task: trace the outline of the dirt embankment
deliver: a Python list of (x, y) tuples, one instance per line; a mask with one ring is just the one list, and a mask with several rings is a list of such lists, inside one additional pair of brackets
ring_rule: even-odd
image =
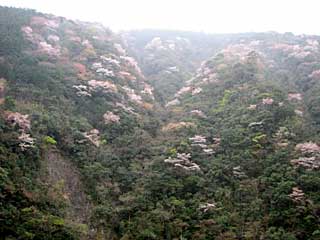
[(44, 154), (43, 160), (44, 158), (43, 168), (44, 166), (46, 174), (41, 178), (45, 182), (51, 187), (53, 188), (58, 185), (61, 186), (61, 190), (64, 198), (68, 204), (66, 211), (66, 219), (74, 223), (83, 224), (88, 224), (90, 215), (91, 205), (86, 194), (83, 189), (83, 186), (80, 179), (80, 175), (76, 167), (72, 164), (70, 160), (60, 154), (59, 149), (51, 148), (44, 151), (43, 156)]

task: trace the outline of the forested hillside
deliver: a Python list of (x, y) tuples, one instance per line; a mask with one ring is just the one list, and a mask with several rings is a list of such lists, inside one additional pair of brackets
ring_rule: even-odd
[(320, 240), (320, 37), (277, 33), (210, 34), (172, 31), (144, 30), (116, 34), (100, 24), (75, 21), (30, 10), (0, 7), (0, 239), (110, 239), (117, 240), (142, 239), (293, 240)]

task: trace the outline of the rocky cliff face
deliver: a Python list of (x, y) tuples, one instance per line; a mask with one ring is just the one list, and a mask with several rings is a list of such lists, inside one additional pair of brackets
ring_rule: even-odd
[(316, 36), (296, 36), (291, 34), (259, 33), (216, 35), (168, 31), (133, 31), (118, 35), (98, 24), (69, 20), (28, 10), (0, 8), (0, 152), (0, 191), (1, 234), (7, 238), (36, 239), (274, 239), (317, 239), (319, 223), (319, 107), (320, 38)]

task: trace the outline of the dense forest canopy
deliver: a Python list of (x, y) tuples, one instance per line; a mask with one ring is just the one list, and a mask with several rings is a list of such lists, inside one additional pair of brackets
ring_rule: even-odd
[(110, 239), (117, 240), (141, 239), (293, 240), (320, 240), (320, 36), (313, 36), (275, 33), (211, 34), (188, 32), (152, 30), (129, 31), (116, 34), (99, 24), (72, 20), (24, 9), (0, 7), (0, 239)]

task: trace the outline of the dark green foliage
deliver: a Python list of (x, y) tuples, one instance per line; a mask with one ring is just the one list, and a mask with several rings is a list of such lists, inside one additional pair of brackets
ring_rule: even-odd
[[(304, 37), (276, 33), (216, 35), (169, 31), (135, 31), (119, 36), (99, 25), (71, 21), (26, 10), (0, 7), (0, 78), (6, 79), (3, 103), (0, 108), (0, 238), (9, 239), (216, 239), (320, 240), (320, 181), (319, 170), (295, 166), (289, 161), (301, 157), (295, 149), (296, 144), (311, 141), (319, 144), (319, 80), (311, 74), (320, 68), (320, 55), (317, 49), (303, 59), (274, 47), (279, 43), (311, 48)], [(104, 76), (95, 72), (91, 64), (101, 61), (100, 56), (121, 59), (113, 44), (123, 42), (122, 36), (128, 42), (127, 53), (135, 56), (145, 75), (146, 81), (129, 65), (124, 66), (137, 80), (130, 80), (117, 76)], [(62, 56), (38, 53), (38, 45), (22, 35), (21, 27), (30, 25), (33, 16), (57, 20), (60, 24), (56, 29), (42, 25), (37, 27), (44, 42), (53, 34), (59, 37), (59, 44)], [(51, 158), (53, 165), (47, 167), (49, 150), (58, 152), (70, 162), (62, 167), (68, 172), (68, 168), (75, 167), (71, 187), (62, 178), (54, 184), (47, 179), (63, 175), (54, 169), (57, 159)], [(187, 170), (164, 161), (169, 157), (176, 158), (179, 153), (190, 153), (192, 162), (199, 166), (199, 171)], [(87, 95), (77, 92), (75, 86), (84, 85), (89, 89), (88, 80), (108, 81), (117, 87), (114, 91), (99, 88)], [(143, 89), (143, 84), (149, 82), (154, 88), (155, 100), (144, 96), (140, 103), (128, 100), (128, 95), (123, 87), (129, 87), (138, 95)], [(253, 46), (260, 41), (255, 49), (238, 58), (219, 51), (231, 44)], [(187, 93), (178, 97), (181, 104), (167, 108), (163, 107), (192, 78), (191, 88), (202, 87), (201, 94)], [(10, 111), (28, 115), (32, 127), (26, 130), (5, 119)], [(215, 151), (211, 154), (205, 154), (202, 146), (194, 146), (190, 138), (196, 135), (206, 136), (206, 144)], [(156, 37), (160, 37), (164, 45), (174, 43), (176, 48), (147, 49), (146, 44)], [(198, 74), (204, 66), (218, 74), (217, 78), (206, 84)], [(89, 215), (79, 221), (82, 216), (74, 216), (73, 209), (80, 215), (83, 206), (78, 204), (84, 194), (88, 200)], [(19, 138), (23, 132), (34, 138), (34, 147), (23, 149)], [(180, 122), (193, 123), (192, 127), (164, 131), (163, 127)], [(294, 201), (290, 195), (296, 186), (304, 192), (304, 201)], [(102, 115), (111, 110), (121, 120), (112, 122), (106, 121)], [(86, 67), (86, 73), (79, 74), (74, 66), (75, 62)], [(289, 100), (288, 93), (301, 93), (302, 100)], [(96, 128), (98, 142), (87, 135)], [(201, 110), (205, 116), (192, 115), (191, 110)], [(121, 108), (119, 103), (124, 104), (127, 110)], [(319, 37), (309, 37), (319, 42)]]

